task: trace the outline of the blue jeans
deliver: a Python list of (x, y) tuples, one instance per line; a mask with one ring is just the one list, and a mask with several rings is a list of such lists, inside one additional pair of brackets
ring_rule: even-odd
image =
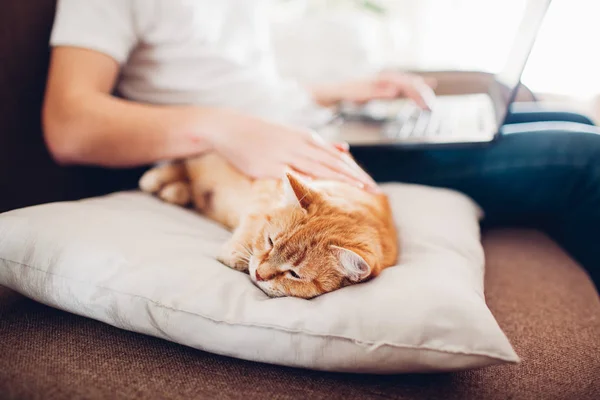
[(492, 146), (428, 150), (380, 148), (357, 148), (351, 150), (358, 162), (379, 182), (406, 182), (454, 189), (464, 193), (476, 201), (486, 213), (482, 228), (499, 227), (523, 227), (539, 229), (547, 233), (587, 270), (598, 288), (600, 283), (600, 234), (600, 130), (586, 117), (574, 113), (546, 111), (536, 108), (535, 104), (515, 104), (503, 130), (507, 134)]

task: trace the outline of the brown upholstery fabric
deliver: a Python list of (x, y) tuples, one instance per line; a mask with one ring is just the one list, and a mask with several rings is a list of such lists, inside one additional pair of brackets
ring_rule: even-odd
[(485, 245), (488, 262), (486, 293), (489, 305), (523, 360), (519, 365), (502, 366), (451, 374), (388, 376), (347, 375), (299, 370), (220, 357), (157, 339), (116, 329), (107, 325), (46, 307), (0, 289), (0, 398), (7, 399), (246, 399), (460, 399), (600, 399), (600, 301), (585, 273), (546, 237), (534, 232), (500, 231), (487, 235)]

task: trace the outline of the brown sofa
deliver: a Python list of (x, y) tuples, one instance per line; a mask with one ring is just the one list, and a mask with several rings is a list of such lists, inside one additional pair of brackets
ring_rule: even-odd
[[(485, 233), (484, 240), (487, 259), (486, 296), (489, 306), (522, 358), (522, 363), (450, 374), (377, 376), (323, 373), (254, 363), (217, 356), (157, 339), (116, 329), (107, 325), (40, 305), (0, 286), (0, 399), (219, 399), (291, 399), (296, 398), (345, 399), (600, 399), (600, 302), (596, 291), (585, 273), (559, 247), (538, 232), (509, 230)], [(96, 195), (134, 186), (140, 171), (113, 171), (91, 168), (60, 168), (52, 162), (43, 144), (39, 114), (48, 60), (47, 44), (56, 0), (2, 0), (0, 17), (0, 212), (33, 204)]]

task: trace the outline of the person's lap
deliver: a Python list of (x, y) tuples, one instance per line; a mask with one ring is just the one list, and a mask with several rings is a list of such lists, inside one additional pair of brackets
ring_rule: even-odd
[[(598, 286), (600, 282), (600, 247), (594, 243), (600, 236), (600, 134), (600, 130), (580, 114), (539, 112), (535, 110), (521, 110), (508, 117), (509, 124), (504, 127), (506, 134), (497, 143), (487, 146), (432, 150), (405, 150), (386, 148), (358, 148), (351, 151), (358, 161), (379, 182), (400, 182), (421, 184), (458, 190), (473, 198), (485, 212), (484, 227), (528, 227), (542, 229), (556, 240), (589, 271)], [(538, 122), (541, 118), (555, 122)], [(577, 122), (562, 122), (567, 119)]]

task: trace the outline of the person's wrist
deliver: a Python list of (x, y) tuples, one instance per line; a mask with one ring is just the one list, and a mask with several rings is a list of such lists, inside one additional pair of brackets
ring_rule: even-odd
[(192, 141), (198, 143), (203, 142), (207, 150), (214, 150), (218, 142), (230, 134), (232, 122), (236, 117), (235, 112), (228, 110), (217, 108), (195, 108), (191, 110), (191, 119), (193, 128), (191, 129), (192, 135)]

